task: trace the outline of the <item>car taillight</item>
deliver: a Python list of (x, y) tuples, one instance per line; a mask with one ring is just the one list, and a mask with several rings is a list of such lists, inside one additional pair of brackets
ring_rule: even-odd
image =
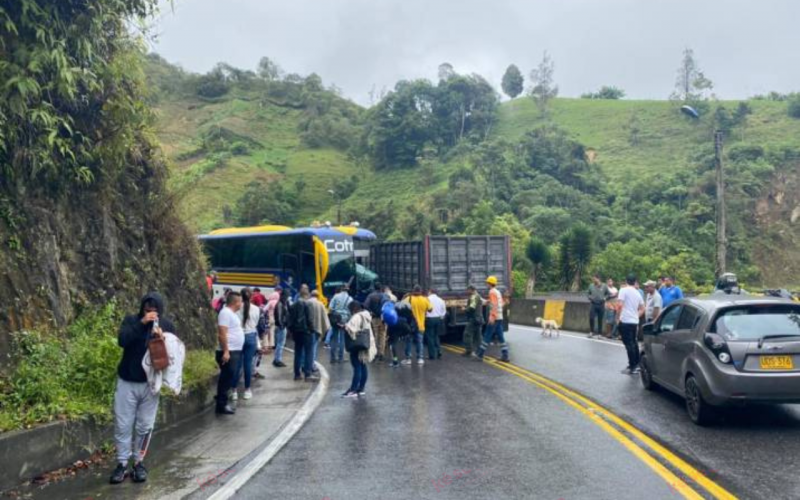
[(706, 346), (722, 364), (727, 364), (731, 363), (732, 357), (728, 348), (727, 342), (725, 340), (721, 335), (714, 333), (706, 333), (704, 337), (704, 342)]

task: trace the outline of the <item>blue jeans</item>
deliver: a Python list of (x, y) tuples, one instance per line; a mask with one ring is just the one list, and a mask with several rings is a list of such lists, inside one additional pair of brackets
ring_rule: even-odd
[(405, 350), (405, 354), (406, 358), (411, 358), (411, 342), (413, 341), (417, 359), (423, 359), (423, 342), (424, 332), (411, 333), (412, 334), (406, 338)]
[(503, 321), (499, 320), (492, 325), (487, 324), (484, 331), (483, 340), (478, 351), (478, 356), (482, 357), (487, 349), (489, 344), (495, 335), (500, 343), (502, 356), (504, 359), (508, 359), (509, 347), (504, 336)]
[(324, 342), (326, 345), (330, 345), (332, 336), (333, 334), (333, 327), (327, 331), (324, 341)]
[(286, 328), (276, 328), (275, 333), (275, 345), (276, 343), (274, 358), (274, 363), (281, 362), (286, 340)]
[(238, 385), (242, 375), (242, 370), (244, 373), (244, 385), (245, 389), (249, 389), (251, 385), (255, 357), (257, 349), (257, 332), (253, 332), (249, 333), (246, 333), (241, 357), (239, 359), (238, 365), (236, 369), (235, 383), (233, 385), (234, 390)]
[(319, 345), (320, 336), (316, 334), (312, 334), (312, 346), (311, 350), (312, 356), (312, 370), (313, 368), (313, 362), (317, 360), (318, 345)]
[(359, 360), (358, 356), (358, 352), (350, 352), (350, 359), (353, 370), (353, 377), (350, 389), (351, 392), (364, 392), (368, 377), (368, 371), (367, 364)]
[(301, 370), (305, 376), (309, 376), (312, 374), (313, 366), (313, 339), (316, 335), (312, 333), (305, 333), (301, 334), (293, 334), (295, 341), (294, 366), (294, 373), (295, 377), (299, 377), (301, 374)]
[(343, 362), (344, 354), (344, 330), (337, 327), (333, 327), (329, 338), (330, 348), (330, 358), (331, 362), (338, 360)]

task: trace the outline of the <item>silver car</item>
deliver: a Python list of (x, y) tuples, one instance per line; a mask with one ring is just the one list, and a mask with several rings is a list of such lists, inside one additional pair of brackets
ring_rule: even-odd
[(685, 398), (687, 411), (691, 419), (700, 426), (713, 422), (719, 406), (752, 403), (800, 403), (800, 304), (784, 299), (743, 295), (715, 295), (679, 300), (670, 304), (655, 322), (643, 327), (644, 347), (640, 364), (642, 384), (648, 391), (660, 386)]

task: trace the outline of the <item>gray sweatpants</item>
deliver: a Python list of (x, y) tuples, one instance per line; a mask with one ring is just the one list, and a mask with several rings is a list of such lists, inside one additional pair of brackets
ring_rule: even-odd
[(118, 463), (127, 463), (132, 455), (136, 462), (143, 460), (154, 425), (159, 403), (159, 394), (153, 395), (148, 387), (147, 383), (128, 382), (118, 377), (114, 401), (115, 439)]

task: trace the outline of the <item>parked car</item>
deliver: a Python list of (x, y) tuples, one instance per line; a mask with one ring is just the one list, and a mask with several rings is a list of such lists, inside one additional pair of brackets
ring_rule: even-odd
[(645, 389), (652, 390), (660, 386), (685, 398), (687, 411), (691, 419), (699, 425), (706, 425), (714, 421), (720, 407), (753, 403), (800, 403), (800, 304), (782, 298), (716, 294), (709, 296), (679, 300), (667, 307), (655, 323), (645, 324), (643, 330), (644, 346), (641, 362), (641, 380)]

